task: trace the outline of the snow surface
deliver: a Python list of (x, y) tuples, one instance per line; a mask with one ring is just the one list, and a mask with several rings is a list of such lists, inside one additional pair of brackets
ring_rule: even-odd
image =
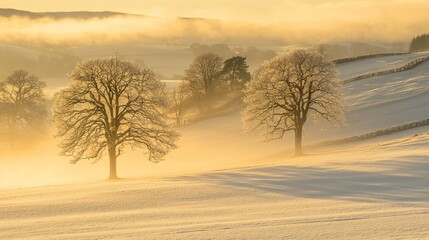
[[(337, 128), (327, 127), (329, 130), (329, 139), (356, 135), (375, 130), (401, 124), (407, 122), (425, 119), (429, 118), (429, 62), (425, 62), (415, 68), (407, 71), (390, 74), (383, 76), (370, 78), (345, 84), (343, 87), (343, 94), (346, 100), (347, 111), (346, 114), (347, 126)], [(319, 131), (320, 125), (309, 126), (307, 137), (314, 141), (326, 137), (326, 131)]]
[(389, 69), (400, 67), (418, 58), (429, 56), (429, 51), (424, 52), (414, 53), (409, 54), (389, 56), (379, 57), (375, 57), (353, 61), (345, 63), (338, 64), (337, 66), (339, 70), (339, 78), (342, 80), (373, 72), (376, 72)]
[(392, 239), (429, 238), (429, 166), (428, 155), (429, 133), (418, 136), (401, 138), (396, 140), (355, 146), (352, 150), (326, 150), (326, 153), (293, 159), (284, 158), (276, 159), (276, 163), (258, 167), (154, 179), (127, 180), (86, 184), (3, 190), (0, 195), (0, 239), (202, 239)]
[[(96, 164), (81, 161), (75, 165), (68, 164), (66, 159), (58, 157), (54, 139), (48, 139), (36, 148), (6, 156), (0, 163), (0, 239), (294, 239), (298, 238), (317, 239), (390, 239), (429, 238), (429, 126), (418, 128), (357, 143), (346, 144), (336, 148), (304, 149), (311, 155), (301, 158), (290, 158), (293, 143), (290, 134), (286, 139), (265, 143), (259, 142), (257, 133), (244, 134), (241, 125), (241, 114), (237, 113), (206, 120), (180, 128), (182, 138), (179, 142), (180, 147), (167, 156), (166, 161), (156, 164), (147, 162), (145, 156), (138, 152), (125, 153), (118, 161), (118, 174), (126, 179), (114, 182), (100, 181), (106, 177), (108, 167), (106, 159)], [(343, 92), (349, 105), (346, 115), (348, 125), (336, 128), (321, 124), (308, 123), (304, 136), (305, 144), (357, 134), (429, 117), (429, 63), (425, 63), (412, 70), (354, 82), (343, 86)], [(342, 76), (368, 71), (373, 58), (340, 65)], [(401, 59), (406, 62), (420, 54), (379, 58), (376, 71), (388, 68)], [(48, 184), (53, 186), (33, 187)]]

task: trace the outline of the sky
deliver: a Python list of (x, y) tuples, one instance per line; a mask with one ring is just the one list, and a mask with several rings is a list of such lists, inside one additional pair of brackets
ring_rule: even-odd
[(31, 11), (74, 11), (78, 10), (95, 11), (104, 11), (104, 10), (125, 12), (164, 17), (175, 16), (199, 17), (234, 20), (255, 21), (263, 22), (268, 21), (279, 21), (297, 17), (309, 20), (323, 15), (322, 11), (328, 15), (333, 14), (335, 18), (341, 17), (343, 15), (357, 15), (362, 18), (371, 17), (381, 17), (391, 14), (401, 17), (401, 11), (405, 14), (412, 12), (419, 14), (429, 10), (429, 1), (425, 0), (266, 0), (262, 1), (240, 0), (183, 0), (179, 1), (175, 0), (122, 0), (120, 1), (114, 0), (7, 0), (2, 0), (0, 6), (4, 8), (14, 8)]
[[(184, 1), (170, 0), (60, 0), (1, 0), (0, 8), (13, 8), (37, 12), (48, 11), (115, 11), (161, 17), (162, 21), (143, 22), (126, 19), (110, 19), (103, 22), (94, 21), (85, 23), (57, 22), (53, 23), (43, 22), (25, 22), (21, 20), (0, 26), (3, 32), (0, 37), (4, 38), (15, 38), (19, 36), (28, 39), (53, 39), (51, 35), (60, 36), (55, 41), (63, 42), (71, 37), (86, 39), (84, 35), (100, 33), (105, 35), (109, 35), (106, 39), (116, 38), (119, 33), (128, 38), (142, 35), (155, 38), (171, 39), (195, 34), (195, 41), (207, 38), (212, 38), (216, 41), (222, 41), (228, 38), (246, 38), (260, 36), (264, 38), (292, 42), (309, 41), (314, 42), (337, 41), (356, 41), (389, 42), (408, 41), (415, 35), (428, 32), (429, 14), (429, 0), (285, 0), (267, 0), (261, 1), (239, 0), (188, 0)], [(228, 24), (190, 26), (182, 23), (172, 22), (179, 16), (226, 20), (235, 24)], [(165, 23), (164, 19), (173, 19)], [(130, 28), (131, 32), (123, 32)]]

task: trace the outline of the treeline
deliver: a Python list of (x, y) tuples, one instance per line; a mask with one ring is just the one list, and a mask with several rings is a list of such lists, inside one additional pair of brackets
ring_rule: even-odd
[[(186, 109), (184, 103), (191, 102), (191, 108), (203, 114), (210, 114), (219, 100), (216, 96), (234, 92), (240, 93), (251, 77), (245, 57), (235, 56), (225, 60), (214, 53), (206, 53), (197, 57), (185, 72), (185, 78), (178, 87), (171, 90), (157, 78), (155, 72), (149, 67), (133, 62), (114, 57), (83, 61), (76, 66), (69, 76), (72, 83), (54, 96), (52, 110), (50, 110), (44, 91), (46, 84), (33, 74), (23, 70), (17, 70), (0, 83), (0, 149), (13, 150), (24, 147), (33, 142), (40, 140), (39, 135), (33, 137), (30, 133), (36, 131), (49, 130), (52, 123), (55, 127), (57, 136), (60, 140), (60, 155), (70, 157), (72, 164), (84, 159), (98, 161), (103, 157), (103, 153), (108, 153), (110, 165), (109, 179), (116, 179), (116, 159), (126, 150), (141, 148), (145, 149), (149, 160), (155, 162), (161, 161), (166, 154), (177, 147), (176, 142), (180, 136), (171, 127), (168, 116), (168, 109), (174, 109), (176, 124), (180, 125)], [(46, 136), (50, 132), (44, 132), (41, 136)], [(40, 127), (47, 126), (46, 130)], [(28, 139), (24, 144), (23, 139)]]
[[(187, 121), (198, 119), (218, 111), (225, 111), (221, 108), (229, 103), (221, 101), (221, 98), (235, 100), (235, 95), (241, 99), (241, 92), (245, 85), (251, 78), (248, 65), (245, 57), (235, 56), (225, 60), (217, 54), (207, 53), (199, 55), (185, 72), (186, 79), (178, 87), (167, 89), (163, 97), (167, 98), (167, 105), (172, 120), (178, 125), (182, 125), (186, 114), (191, 112), (191, 116), (187, 116)], [(21, 148), (30, 143), (22, 139), (31, 140), (30, 133), (37, 133), (34, 137), (45, 135), (51, 123), (50, 108), (59, 102), (56, 94), (52, 100), (47, 98), (45, 94), (46, 83), (40, 80), (36, 75), (25, 70), (16, 70), (0, 81), (0, 127), (0, 149), (7, 148)], [(218, 101), (223, 103), (219, 108)]]
[[(173, 89), (171, 94), (172, 98), (172, 105), (175, 117), (176, 125), (182, 125), (185, 121), (184, 116), (192, 109), (196, 109), (199, 116), (193, 116), (192, 119), (198, 119), (205, 115), (213, 114), (216, 110), (216, 104), (221, 97), (231, 92), (237, 92), (241, 94), (241, 91), (244, 87), (246, 83), (250, 81), (251, 76), (247, 62), (246, 57), (236, 56), (224, 60), (221, 56), (213, 53), (203, 53), (194, 59), (193, 63), (184, 71), (184, 79), (177, 88)], [(187, 119), (189, 123), (189, 115)]]
[(413, 38), (411, 42), (409, 50), (411, 51), (409, 52), (416, 52), (420, 51), (429, 50), (429, 34), (422, 34)]
[(250, 66), (250, 70), (255, 70), (257, 66), (261, 65), (264, 61), (272, 58), (278, 55), (274, 50), (268, 49), (263, 49), (252, 46), (244, 47), (234, 47), (224, 44), (211, 44), (213, 45), (197, 44), (197, 43), (191, 45), (189, 49), (195, 57), (197, 57), (205, 53), (213, 53), (223, 58), (224, 59), (228, 59), (235, 56), (240, 56), (245, 57), (247, 62)]

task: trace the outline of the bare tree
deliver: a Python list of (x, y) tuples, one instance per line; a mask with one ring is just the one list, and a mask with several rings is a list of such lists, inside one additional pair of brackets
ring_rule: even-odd
[(109, 179), (116, 179), (116, 160), (124, 148), (131, 147), (143, 148), (147, 150), (149, 160), (157, 162), (172, 149), (176, 148), (175, 141), (179, 138), (177, 134), (166, 124), (163, 111), (167, 105), (166, 85), (155, 79), (153, 71), (148, 68), (140, 67), (135, 64), (113, 57), (104, 59), (95, 59), (79, 64), (70, 75), (72, 81), (71, 86), (61, 92), (55, 111), (55, 118), (58, 130), (58, 136), (62, 137), (61, 148), (61, 154), (72, 157), (71, 163), (75, 163), (82, 159), (98, 161), (107, 148), (110, 162), (110, 172)]
[(179, 126), (182, 124), (183, 117), (185, 113), (185, 102), (188, 97), (188, 92), (184, 83), (182, 81), (177, 88), (172, 89), (171, 94), (172, 101), (174, 113), (175, 115), (176, 125)]
[(35, 76), (23, 70), (17, 70), (10, 75), (6, 80), (0, 83), (0, 117), (6, 124), (10, 130), (16, 129), (17, 127), (24, 128), (31, 128), (36, 126), (36, 124), (44, 122), (47, 116), (46, 101), (43, 91), (47, 83), (41, 81)]
[(197, 102), (199, 103), (202, 110), (208, 110), (211, 108), (212, 100), (215, 88), (220, 84), (221, 80), (220, 76), (223, 69), (223, 59), (217, 55), (211, 53), (207, 53), (199, 56), (194, 61), (185, 72), (185, 82), (187, 87)]
[(281, 139), (287, 131), (295, 131), (295, 151), (296, 155), (302, 155), (302, 135), (304, 126), (310, 114), (333, 123), (343, 123), (343, 100), (340, 90), (340, 85), (336, 78), (336, 70), (334, 66), (331, 62), (324, 59), (322, 55), (312, 50), (295, 50), (289, 54), (277, 57), (263, 64), (261, 68), (256, 71), (251, 82), (246, 85), (245, 96), (245, 102), (247, 105), (244, 111), (244, 123), (247, 130), (261, 129), (265, 140)]

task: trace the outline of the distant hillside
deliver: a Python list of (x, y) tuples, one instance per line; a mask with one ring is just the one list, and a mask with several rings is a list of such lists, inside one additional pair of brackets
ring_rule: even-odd
[(9, 17), (16, 16), (23, 17), (34, 18), (41, 17), (37, 14), (32, 12), (27, 11), (23, 11), (14, 9), (6, 9), (0, 8), (0, 16), (3, 17)]
[(379, 45), (369, 43), (357, 42), (351, 42), (349, 43), (330, 43), (320, 45), (332, 59), (348, 58), (352, 58), (358, 56), (367, 55), (382, 54), (396, 52), (406, 52), (406, 44), (404, 43), (387, 44)]
[(83, 11), (63, 12), (33, 12), (14, 9), (8, 9), (0, 8), (0, 17), (11, 17), (15, 16), (31, 18), (31, 19), (44, 18), (48, 18), (61, 19), (66, 18), (83, 19), (100, 18), (104, 18), (116, 16), (138, 16), (145, 17), (142, 15), (135, 15), (117, 12), (106, 11), (98, 12)]
[(64, 77), (74, 68), (76, 64), (82, 60), (80, 57), (68, 54), (49, 52), (35, 49), (11, 46), (4, 45), (0, 45), (0, 80), (2, 80), (9, 75), (15, 70), (24, 69), (41, 78), (52, 77)]

